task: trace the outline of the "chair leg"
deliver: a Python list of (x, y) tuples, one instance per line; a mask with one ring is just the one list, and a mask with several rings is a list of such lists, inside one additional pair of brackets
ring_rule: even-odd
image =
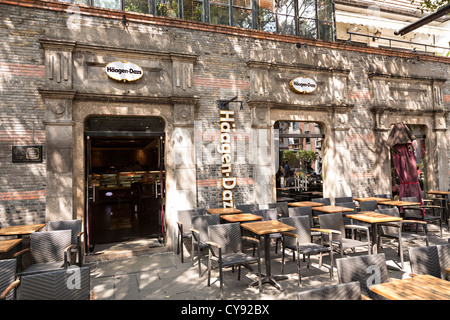
[(301, 267), (300, 250), (297, 249), (298, 257), (297, 261), (298, 277), (298, 284), (300, 287), (301, 283)]
[(402, 270), (404, 270), (404, 264), (403, 249), (402, 242), (403, 241), (399, 240), (399, 253), (400, 257), (401, 265)]

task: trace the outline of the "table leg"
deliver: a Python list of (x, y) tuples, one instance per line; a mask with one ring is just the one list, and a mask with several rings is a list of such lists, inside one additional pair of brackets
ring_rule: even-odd
[[(277, 281), (282, 280), (288, 279), (288, 277), (286, 276), (281, 275), (273, 276), (271, 272), (270, 253), (270, 234), (266, 234), (268, 235), (264, 235), (264, 248), (265, 252), (264, 257), (266, 270), (266, 274), (261, 274), (262, 278), (261, 280), (262, 284), (267, 283), (271, 284), (272, 285), (278, 289), (278, 290), (283, 291), (283, 289)], [(258, 285), (258, 281), (256, 281), (251, 284), (252, 286), (257, 285)]]

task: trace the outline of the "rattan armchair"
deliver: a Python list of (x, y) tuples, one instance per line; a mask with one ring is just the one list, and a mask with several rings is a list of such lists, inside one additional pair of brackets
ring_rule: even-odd
[[(212, 225), (208, 227), (209, 240), (207, 243), (209, 248), (208, 263), (208, 286), (211, 286), (211, 276), (212, 264), (213, 262), (217, 263), (219, 271), (220, 291), (220, 299), (223, 299), (223, 268), (231, 266), (238, 266), (238, 280), (240, 280), (241, 269), (241, 265), (257, 262), (258, 266), (258, 278), (259, 292), (262, 291), (261, 273), (260, 244), (259, 239), (243, 236), (241, 234), (241, 228), (239, 223), (228, 223), (226, 224)], [(257, 249), (257, 255), (255, 256), (242, 252), (242, 241), (249, 241), (255, 244)]]
[(409, 251), (411, 270), (412, 274), (427, 274), (446, 280), (450, 280), (450, 275), (444, 270), (450, 266), (450, 244), (445, 244), (446, 245), (423, 246), (425, 247), (410, 248)]
[(84, 254), (82, 237), (84, 233), (82, 230), (82, 220), (71, 220), (53, 221), (49, 221), (47, 224), (48, 231), (65, 230), (72, 230), (72, 238), (71, 243), (76, 246), (74, 250), (76, 254), (75, 258), (71, 258), (71, 264), (77, 264), (80, 268), (83, 264), (84, 258)]
[[(320, 255), (319, 264), (320, 269), (322, 266), (322, 254), (327, 252), (330, 256), (330, 266), (329, 268), (331, 280), (333, 277), (333, 250), (329, 247), (319, 244), (311, 242), (311, 231), (309, 217), (307, 216), (298, 216), (294, 217), (281, 218), (280, 221), (288, 225), (295, 227), (295, 230), (288, 232), (282, 232), (282, 255), (281, 272), (284, 273), (285, 257), (285, 248), (289, 249), (293, 251), (293, 256), (295, 261), (295, 252), (297, 252), (298, 257), (297, 261), (298, 277), (298, 284), (301, 285), (301, 274), (300, 255), (303, 254), (308, 256), (308, 260), (307, 267), (310, 268), (310, 256), (318, 254)], [(331, 237), (331, 234), (327, 234)]]
[[(398, 254), (400, 257), (401, 264), (401, 268), (404, 269), (404, 259), (403, 242), (410, 242), (418, 240), (425, 240), (427, 247), (428, 245), (427, 223), (425, 221), (409, 220), (403, 220), (396, 222), (382, 223), (378, 224), (379, 231), (378, 234), (378, 246), (382, 248), (382, 238), (388, 238), (393, 239), (398, 241)], [(392, 208), (382, 209), (375, 210), (376, 212), (396, 217), (401, 217), (397, 207)], [(416, 224), (421, 224), (423, 227), (423, 234), (412, 232), (405, 231), (404, 226), (408, 225), (411, 227)]]
[(197, 248), (197, 257), (198, 265), (199, 277), (201, 277), (201, 251), (207, 248), (208, 236), (208, 226), (213, 225), (220, 224), (220, 215), (198, 215), (193, 217), (192, 218), (192, 224), (191, 222), (192, 227), (191, 231), (192, 233), (192, 250), (191, 259), (192, 267), (194, 264), (194, 255), (195, 257), (194, 251), (195, 245)]
[(16, 276), (16, 271), (17, 259), (4, 259), (0, 261), (0, 300), (15, 300), (16, 287), (19, 285), (20, 281)]
[(198, 214), (197, 210), (194, 209), (190, 210), (177, 210), (177, 221), (176, 219), (177, 226), (177, 254), (180, 254), (182, 264), (184, 261), (184, 239), (192, 238), (192, 217)]

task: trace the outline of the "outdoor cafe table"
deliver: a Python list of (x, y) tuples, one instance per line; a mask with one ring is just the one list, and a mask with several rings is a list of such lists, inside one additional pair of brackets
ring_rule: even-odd
[(261, 220), (264, 218), (261, 216), (249, 213), (240, 213), (238, 214), (230, 214), (222, 215), (221, 218), (229, 222), (247, 222), (259, 220)]
[(353, 219), (361, 221), (368, 223), (372, 225), (372, 243), (375, 255), (378, 251), (378, 229), (377, 225), (380, 223), (400, 221), (403, 219), (400, 217), (396, 217), (375, 212), (371, 211), (363, 211), (356, 214), (346, 214), (347, 218)]
[(207, 213), (212, 214), (221, 214), (219, 215), (226, 214), (235, 214), (242, 213), (242, 210), (241, 210), (234, 208), (209, 208), (211, 209), (206, 209)]
[(377, 203), (379, 203), (387, 201), (390, 201), (391, 199), (379, 197), (364, 197), (360, 198), (354, 198), (353, 200), (360, 202), (363, 201), (375, 201), (376, 199)]
[(299, 201), (301, 202), (296, 202), (288, 203), (289, 206), (298, 207), (311, 207), (320, 206), (324, 206), (324, 204), (323, 203), (307, 201)]
[(370, 290), (391, 300), (450, 300), (450, 281), (437, 278), (430, 275), (416, 275), (410, 278), (391, 280), (393, 281), (379, 284), (369, 287)]
[(262, 283), (267, 283), (271, 284), (277, 288), (278, 290), (283, 291), (282, 287), (276, 282), (279, 280), (287, 279), (287, 276), (276, 276), (272, 275), (271, 271), (270, 254), (270, 234), (275, 233), (286, 232), (295, 230), (295, 227), (290, 226), (276, 220), (271, 220), (267, 221), (263, 221), (251, 222), (241, 224), (242, 227), (254, 233), (259, 236), (264, 236), (264, 244), (265, 258), (264, 256), (266, 270), (266, 274), (261, 280)]
[(7, 253), (14, 248), (18, 246), (22, 243), (22, 239), (11, 239), (9, 240), (1, 240), (0, 243), (0, 257), (2, 257), (2, 255)]
[(339, 206), (328, 205), (326, 206), (322, 206), (312, 207), (312, 210), (317, 211), (324, 213), (337, 213), (352, 212), (355, 210), (352, 208), (345, 207)]
[(33, 225), (25, 225), (7, 226), (0, 229), (0, 236), (16, 236), (21, 239), (23, 235), (28, 235), (37, 231), (38, 231), (44, 227), (45, 227), (45, 224), (35, 224)]

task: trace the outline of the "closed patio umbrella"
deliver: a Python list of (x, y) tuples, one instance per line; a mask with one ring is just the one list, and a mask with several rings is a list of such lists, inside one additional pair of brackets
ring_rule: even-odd
[(394, 149), (393, 160), (400, 182), (399, 191), (399, 198), (408, 197), (416, 197), (418, 201), (423, 204), (422, 191), (419, 183), (415, 155), (412, 143), (415, 139), (415, 137), (410, 129), (404, 123), (400, 122), (393, 125), (386, 144)]

